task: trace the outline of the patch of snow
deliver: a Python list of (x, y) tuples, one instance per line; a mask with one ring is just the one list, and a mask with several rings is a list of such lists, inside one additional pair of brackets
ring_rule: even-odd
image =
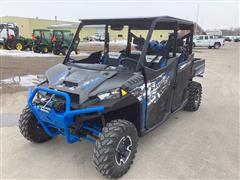
[[(127, 45), (127, 40), (112, 40), (114, 41), (110, 41), (109, 44), (114, 45)], [(85, 44), (83, 43), (90, 44), (97, 44), (95, 45), (102, 44), (103, 46), (104, 42), (102, 41), (87, 41), (89, 42), (85, 41), (87, 42), (81, 42), (81, 44)]]
[(43, 81), (45, 78), (45, 76), (43, 75), (25, 75), (23, 76), (17, 76), (10, 78), (2, 80), (0, 80), (0, 85), (17, 85), (25, 87), (30, 87), (35, 86), (39, 83)]
[(110, 44), (119, 45), (127, 45), (127, 40), (117, 40), (113, 41), (110, 41)]
[[(35, 53), (32, 51), (26, 51), (10, 50), (0, 50), (0, 57), (6, 56), (17, 57), (55, 57), (64, 56), (62, 55), (55, 55), (51, 53), (44, 54), (40, 53)], [(72, 52), (71, 55), (76, 56), (86, 56), (90, 55), (88, 53), (84, 53), (80, 52), (80, 54), (76, 55), (75, 52)]]
[(56, 55), (48, 53), (49, 54), (35, 53), (32, 51), (26, 51), (10, 50), (0, 50), (0, 56), (6, 56), (21, 57), (56, 57)]
[(89, 56), (91, 54), (82, 52), (81, 51), (80, 49), (80, 54), (75, 54), (75, 52), (71, 52), (71, 56), (81, 56), (79, 57), (83, 56), (86, 57), (84, 56)]

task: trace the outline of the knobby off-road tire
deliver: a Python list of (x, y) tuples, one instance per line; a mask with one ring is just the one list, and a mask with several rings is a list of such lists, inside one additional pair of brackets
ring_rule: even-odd
[(93, 161), (97, 170), (102, 174), (107, 177), (112, 178), (118, 178), (124, 175), (129, 169), (132, 163), (134, 158), (137, 151), (137, 146), (138, 138), (137, 131), (135, 127), (131, 122), (124, 120), (113, 120), (106, 125), (103, 129), (102, 134), (99, 140), (97, 140), (94, 150)]
[(21, 115), (20, 114), (19, 124), (19, 128), (22, 135), (28, 140), (32, 142), (39, 143), (41, 143), (49, 140), (52, 137), (50, 137), (46, 134), (44, 130), (40, 124), (37, 120), (35, 116), (32, 112), (29, 107), (26, 107), (23, 111)]
[(201, 102), (202, 91), (202, 87), (200, 83), (193, 81), (191, 81), (188, 86), (188, 101), (184, 108), (184, 110), (189, 111), (197, 111), (199, 109)]

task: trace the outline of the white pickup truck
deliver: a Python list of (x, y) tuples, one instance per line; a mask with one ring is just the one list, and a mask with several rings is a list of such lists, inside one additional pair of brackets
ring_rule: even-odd
[(220, 38), (216, 36), (210, 35), (195, 35), (193, 38), (193, 46), (196, 47), (208, 47), (210, 50), (213, 46), (215, 49), (219, 49), (222, 46), (224, 46), (224, 38)]

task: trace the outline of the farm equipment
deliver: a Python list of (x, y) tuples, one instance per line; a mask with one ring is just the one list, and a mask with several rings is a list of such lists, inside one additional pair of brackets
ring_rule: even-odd
[(31, 50), (32, 46), (32, 42), (31, 39), (22, 37), (19, 33), (19, 29), (17, 25), (13, 23), (2, 23), (4, 24), (0, 24), (0, 33), (3, 34), (5, 33), (4, 30), (6, 31), (6, 36), (2, 37), (0, 40), (0, 49), (4, 49), (13, 50), (11, 49), (22, 50), (20, 51), (24, 50), (29, 49)]
[(46, 29), (34, 29), (33, 32), (32, 36), (33, 46), (33, 51), (36, 53), (48, 53), (52, 51), (52, 35), (50, 30)]
[[(95, 144), (93, 159), (96, 169), (106, 177), (119, 178), (129, 170), (137, 151), (138, 137), (142, 137), (162, 123), (179, 110), (196, 111), (200, 108), (202, 89), (201, 84), (193, 80), (196, 77), (202, 77), (205, 69), (205, 59), (195, 58), (192, 52), (193, 42), (194, 22), (171, 17), (163, 16), (164, 17), (117, 19), (96, 19), (82, 20), (77, 30), (63, 63), (54, 66), (45, 72), (47, 80), (41, 83), (35, 88), (29, 91), (28, 105), (23, 111), (20, 117), (19, 124), (20, 131), (24, 137), (30, 141), (38, 143), (45, 142), (58, 135), (63, 135), (68, 143), (74, 143), (85, 139)], [(77, 59), (70, 56), (76, 42), (79, 42), (79, 34), (82, 28), (88, 25), (105, 25), (105, 33), (104, 49), (91, 54), (86, 58)], [(128, 28), (128, 35), (126, 48), (112, 56), (109, 47), (109, 30), (118, 30)], [(150, 39), (155, 31), (168, 29), (173, 31), (165, 43)], [(146, 38), (139, 37), (134, 34), (134, 30), (144, 30), (148, 31)], [(132, 42), (142, 47), (140, 51), (133, 51)], [(182, 37), (178, 36), (179, 29), (187, 32)]]
[[(59, 55), (61, 52), (64, 55), (66, 55), (69, 48), (73, 39), (73, 33), (69, 30), (53, 30), (52, 45), (53, 43), (53, 52), (55, 55)], [(75, 53), (75, 54), (79, 54), (79, 50), (77, 48), (78, 43), (75, 43), (74, 49)]]

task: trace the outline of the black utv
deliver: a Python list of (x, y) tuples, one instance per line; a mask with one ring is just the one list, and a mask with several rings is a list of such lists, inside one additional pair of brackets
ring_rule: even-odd
[[(192, 51), (194, 26), (193, 22), (171, 17), (165, 16), (164, 17), (117, 19), (94, 19), (82, 20), (77, 30), (63, 63), (54, 66), (46, 71), (46, 80), (29, 92), (28, 104), (20, 116), (19, 127), (23, 136), (30, 141), (38, 143), (47, 141), (58, 135), (63, 135), (68, 143), (73, 143), (85, 139), (95, 144), (93, 159), (96, 169), (106, 177), (117, 178), (125, 174), (129, 169), (137, 152), (138, 137), (143, 136), (165, 121), (174, 113), (182, 109), (188, 111), (196, 111), (200, 107), (202, 90), (201, 84), (193, 80), (194, 77), (202, 77), (205, 67), (205, 60), (194, 57)], [(74, 49), (75, 43), (81, 39), (81, 30), (89, 25), (100, 25), (105, 27), (105, 39), (102, 51), (93, 52), (86, 57), (75, 56), (71, 58), (71, 53)], [(111, 33), (122, 30), (127, 33), (126, 47), (116, 52), (111, 52)], [(169, 31), (168, 39), (159, 41), (159, 33)]]

